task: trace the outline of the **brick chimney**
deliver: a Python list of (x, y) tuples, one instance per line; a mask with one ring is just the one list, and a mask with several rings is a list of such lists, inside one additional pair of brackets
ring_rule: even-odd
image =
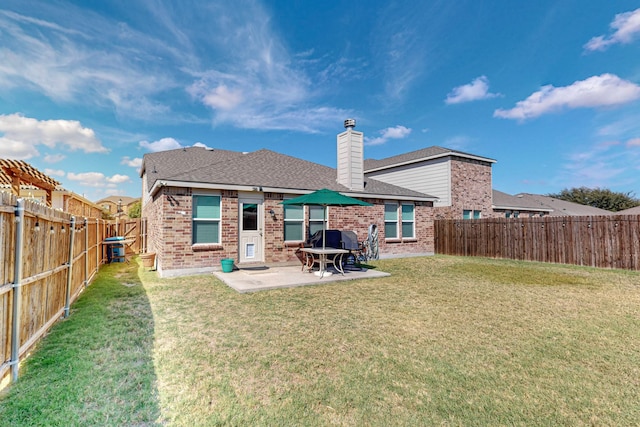
[(354, 130), (355, 124), (355, 119), (348, 119), (344, 121), (345, 131), (337, 135), (337, 182), (345, 186), (351, 190), (360, 191), (364, 190), (363, 151), (363, 133)]

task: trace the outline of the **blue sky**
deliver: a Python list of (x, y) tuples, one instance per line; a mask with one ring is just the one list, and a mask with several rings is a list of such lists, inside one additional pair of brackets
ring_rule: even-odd
[(640, 5), (637, 1), (521, 0), (465, 1), (244, 1), (46, 1), (4, 0), (0, 5), (0, 157), (23, 159), (60, 181), (65, 187), (94, 201), (113, 194), (137, 197), (142, 193), (137, 170), (145, 152), (202, 144), (211, 147), (242, 151), (264, 148), (335, 167), (335, 135), (343, 130), (343, 119), (355, 118), (366, 139), (365, 158), (381, 158), (436, 145), (497, 159), (493, 167), (493, 188), (510, 193), (526, 192), (546, 194), (577, 186), (602, 187), (640, 195)]

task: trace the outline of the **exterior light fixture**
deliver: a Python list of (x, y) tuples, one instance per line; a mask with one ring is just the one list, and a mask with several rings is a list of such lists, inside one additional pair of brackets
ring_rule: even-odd
[(40, 232), (40, 227), (39, 222), (40, 221), (36, 220), (35, 227), (34, 226), (34, 231), (38, 232), (39, 230)]

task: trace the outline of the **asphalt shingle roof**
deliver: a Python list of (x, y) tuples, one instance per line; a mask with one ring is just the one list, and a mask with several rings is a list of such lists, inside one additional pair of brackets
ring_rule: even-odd
[[(324, 188), (342, 192), (351, 192), (348, 188), (336, 182), (337, 173), (336, 169), (265, 149), (247, 153), (198, 147), (191, 147), (175, 150), (144, 154), (142, 172), (146, 172), (148, 189), (158, 180), (177, 181), (200, 183), (235, 185), (305, 190), (316, 190)], [(435, 197), (365, 177), (365, 188), (362, 193), (374, 195), (400, 196), (420, 198)]]
[(364, 168), (365, 172), (375, 169), (401, 164), (418, 161), (429, 158), (447, 156), (447, 155), (478, 158), (491, 163), (495, 163), (495, 160), (459, 151), (437, 146), (433, 146), (383, 159), (364, 159)]
[(553, 209), (540, 203), (521, 197), (511, 195), (494, 189), (492, 192), (493, 206), (498, 209), (505, 208), (515, 208), (528, 211), (548, 212), (553, 210)]
[(615, 214), (610, 211), (594, 207), (570, 202), (547, 196), (527, 193), (521, 193), (515, 196), (522, 199), (525, 203), (533, 205), (546, 206), (551, 208), (554, 210), (548, 214), (554, 216), (576, 216), (599, 215), (610, 215)]
[(616, 212), (613, 214), (620, 215), (640, 215), (640, 206), (638, 206), (624, 210)]

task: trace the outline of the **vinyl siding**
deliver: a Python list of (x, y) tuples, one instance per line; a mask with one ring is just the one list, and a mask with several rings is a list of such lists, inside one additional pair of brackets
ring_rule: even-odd
[(435, 207), (451, 206), (451, 171), (449, 158), (441, 158), (423, 162), (390, 168), (382, 171), (367, 173), (366, 176), (391, 184), (438, 197), (438, 201), (433, 203)]

